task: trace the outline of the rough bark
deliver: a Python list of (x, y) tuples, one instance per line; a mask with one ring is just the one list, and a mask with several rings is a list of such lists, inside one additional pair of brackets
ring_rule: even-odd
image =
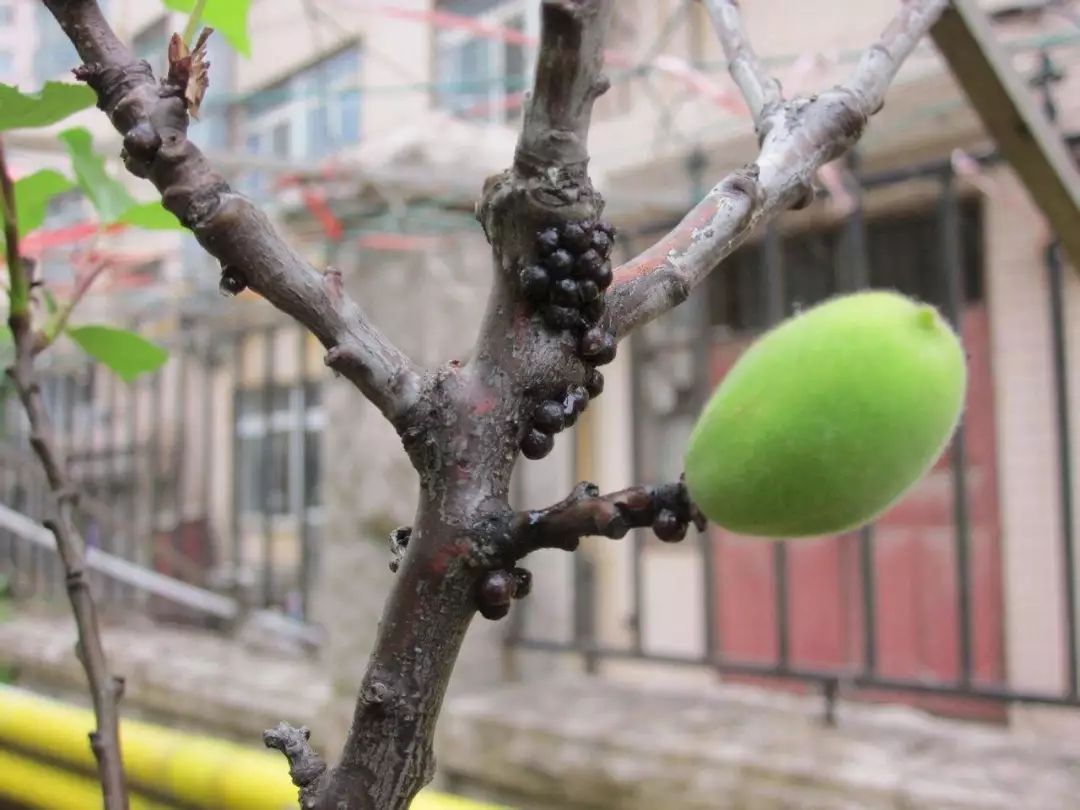
[[(125, 137), (125, 161), (131, 170), (154, 181), (167, 204), (227, 268), (275, 305), (307, 325), (328, 347), (328, 362), (359, 386), (394, 423), (420, 478), (421, 494), (414, 525), (396, 534), (396, 575), (342, 755), (330, 769), (313, 753), (306, 730), (279, 726), (266, 739), (288, 757), (304, 808), (347, 810), (405, 809), (433, 774), (432, 738), (443, 698), (468, 624), (487, 596), (505, 597), (506, 572), (529, 551), (543, 547), (573, 548), (584, 534), (618, 536), (632, 526), (651, 526), (666, 539), (677, 539), (688, 523), (701, 521), (681, 484), (634, 488), (603, 496), (586, 483), (550, 509), (515, 515), (508, 506), (509, 477), (538, 406), (596, 382), (586, 342), (570, 330), (553, 330), (527, 301), (519, 272), (538, 260), (538, 234), (551, 228), (599, 220), (604, 202), (589, 180), (587, 140), (593, 102), (608, 86), (601, 72), (603, 37), (616, 0), (542, 0), (542, 33), (535, 80), (512, 167), (486, 182), (477, 216), (492, 247), (493, 284), (473, 358), (421, 374), (371, 326), (335, 280), (312, 269), (280, 240), (259, 210), (225, 184), (184, 136), (187, 114), (178, 88), (155, 84), (145, 63), (136, 63), (108, 28), (94, 0), (45, 0), (87, 63), (78, 73), (99, 93), (100, 105)], [(729, 0), (709, 3), (738, 84), (747, 98), (763, 146), (759, 160), (722, 180), (673, 232), (618, 270), (601, 324), (620, 336), (676, 305), (762, 220), (810, 197), (813, 174), (856, 142), (898, 67), (943, 7), (945, 0), (910, 0), (860, 65), (850, 85), (784, 102), (776, 81), (764, 74), (742, 32), (736, 6)]]
[(15, 195), (3, 148), (0, 143), (0, 191), (9, 281), (9, 325), (14, 343), (14, 359), (7, 371), (27, 417), (30, 430), (30, 444), (42, 467), (55, 502), (54, 516), (44, 523), (54, 536), (65, 575), (66, 590), (77, 625), (77, 656), (86, 674), (97, 727), (88, 736), (95, 757), (106, 810), (127, 810), (128, 804), (120, 742), (118, 703), (123, 690), (123, 681), (110, 673), (101, 637), (94, 598), (90, 590), (85, 561), (85, 547), (74, 520), (77, 492), (67, 472), (66, 463), (54, 439), (34, 365), (35, 354), (47, 343), (46, 335), (34, 330), (32, 302), (34, 264), (21, 256)]

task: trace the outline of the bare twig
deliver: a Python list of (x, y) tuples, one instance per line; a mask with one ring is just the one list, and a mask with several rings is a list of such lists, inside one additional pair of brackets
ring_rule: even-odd
[[(758, 130), (763, 145), (756, 162), (727, 176), (670, 232), (656, 244), (616, 269), (615, 283), (609, 295), (610, 325), (620, 337), (682, 302), (696, 286), (749, 236), (754, 226), (785, 209), (812, 200), (812, 181), (819, 168), (845, 153), (859, 139), (869, 118), (880, 108), (884, 93), (905, 58), (942, 12), (948, 0), (906, 0), (894, 20), (864, 55), (849, 85), (832, 88), (818, 94), (772, 105), (762, 104)], [(745, 59), (731, 62), (737, 80), (753, 109), (762, 77)], [(737, 46), (745, 40), (734, 4), (726, 2), (720, 32)]]
[(747, 104), (756, 128), (760, 129), (763, 118), (783, 101), (780, 84), (777, 79), (769, 75), (760, 62), (742, 26), (736, 0), (704, 0), (728, 61), (729, 70)]
[(419, 374), (407, 357), (372, 324), (356, 302), (331, 278), (316, 270), (280, 238), (264, 213), (243, 196), (233, 190), (186, 135), (189, 119), (183, 88), (156, 82), (146, 62), (137, 61), (112, 31), (95, 0), (43, 0), (71, 40), (85, 63), (75, 73), (98, 93), (99, 104), (124, 138), (124, 163), (133, 174), (150, 179), (162, 194), (163, 202), (222, 265), (275, 306), (308, 327), (328, 350), (327, 364), (351, 380), (399, 428), (418, 394)]
[(542, 548), (558, 548), (571, 551), (576, 549), (581, 538), (592, 535), (620, 539), (632, 528), (653, 527), (661, 539), (670, 542), (681, 540), (691, 522), (700, 530), (705, 530), (706, 519), (691, 501), (684, 483), (680, 482), (660, 486), (637, 486), (601, 496), (596, 484), (580, 482), (566, 499), (546, 509), (519, 513), (514, 519), (511, 535), (515, 559)]
[(852, 91), (861, 98), (862, 108), (871, 114), (875, 113), (882, 107), (886, 93), (901, 66), (940, 16), (948, 4), (948, 0), (904, 0), (898, 13), (875, 43), (865, 50), (848, 84)]
[(84, 558), (84, 546), (75, 526), (74, 515), (76, 492), (66, 472), (66, 465), (55, 443), (34, 368), (36, 341), (28, 292), (32, 283), (31, 263), (21, 257), (14, 192), (3, 149), (0, 143), (0, 191), (2, 195), (7, 261), (10, 279), (9, 296), (10, 306), (8, 322), (12, 333), (15, 353), (13, 364), (7, 372), (14, 385), (26, 414), (30, 428), (30, 443), (45, 472), (50, 490), (56, 499), (56, 515), (45, 524), (55, 537), (59, 554), (65, 571), (66, 587), (78, 630), (78, 657), (86, 673), (95, 714), (96, 728), (90, 735), (90, 744), (96, 759), (106, 810), (126, 810), (128, 803), (120, 744), (118, 702), (122, 692), (122, 680), (110, 674), (101, 638), (94, 599), (89, 587)]
[(45, 329), (38, 332), (35, 342), (34, 353), (40, 353), (50, 346), (64, 330), (74, 310), (87, 294), (94, 283), (108, 267), (108, 262), (102, 259), (98, 259), (77, 278), (70, 298), (65, 302)]

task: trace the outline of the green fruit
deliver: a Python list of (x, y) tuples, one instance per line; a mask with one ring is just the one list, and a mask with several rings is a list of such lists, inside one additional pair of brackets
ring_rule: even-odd
[(962, 410), (966, 385), (965, 357), (957, 336), (933, 308), (893, 292), (873, 291), (833, 298), (782, 323), (757, 341), (737, 362), (715, 392), (690, 436), (685, 457), (686, 484), (693, 500), (709, 519), (734, 532), (765, 537), (813, 536), (848, 530), (867, 523), (891, 505), (932, 466), (953, 432)]

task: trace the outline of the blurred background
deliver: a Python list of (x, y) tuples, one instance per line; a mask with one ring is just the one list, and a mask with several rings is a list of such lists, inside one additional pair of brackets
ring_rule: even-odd
[[(689, 301), (622, 345), (603, 394), (546, 460), (520, 465), (513, 495), (520, 506), (546, 506), (586, 478), (606, 489), (678, 477), (683, 442), (705, 398), (744, 348), (769, 325), (834, 293), (868, 286), (895, 288), (938, 305), (963, 334), (972, 375), (964, 426), (932, 472), (874, 526), (843, 536), (777, 544), (713, 529), (671, 547), (644, 533), (531, 557), (535, 588), (506, 621), (473, 626), (441, 725), (442, 785), (524, 807), (623, 808), (1073, 807), (1080, 784), (1076, 553), (1080, 411), (1080, 277), (1060, 259), (1051, 232), (928, 41), (910, 59), (854, 155), (822, 171), (822, 199), (758, 232)], [(109, 265), (79, 316), (133, 327), (171, 350), (161, 372), (129, 384), (71, 351), (42, 356), (45, 390), (61, 443), (82, 489), (81, 531), (115, 574), (98, 579), (116, 670), (128, 676), (125, 708), (155, 721), (250, 742), (280, 718), (310, 725), (324, 751), (341, 741), (390, 581), (388, 533), (411, 520), (417, 483), (393, 431), (350, 385), (332, 379), (316, 341), (251, 293), (222, 297), (217, 266), (188, 235), (99, 227), (78, 191), (53, 202), (45, 226), (25, 240), (59, 297), (88, 261)], [(484, 178), (509, 165), (536, 53), (540, 5), (534, 0), (254, 0), (248, 57), (211, 37), (211, 86), (192, 136), (238, 188), (258, 200), (291, 241), (318, 266), (333, 266), (379, 326), (425, 366), (468, 357), (490, 279), (489, 251), (472, 212)], [(688, 0), (618, 0), (606, 61), (613, 88), (597, 102), (590, 142), (592, 179), (605, 196), (623, 259), (652, 243), (727, 172), (754, 158), (757, 143), (702, 4)], [(0, 531), (0, 664), (8, 681), (78, 701), (81, 682), (60, 568), (52, 551), (9, 520)], [(746, 0), (742, 8), (753, 43), (789, 95), (838, 83), (895, 11), (897, 0), (818, 0), (811, 11), (783, 0)], [(1080, 157), (1080, 3), (1049, 0), (986, 0), (996, 35), (1052, 126)], [(37, 0), (0, 0), (0, 80), (29, 88), (66, 75), (78, 57)], [(45, 515), (46, 492), (16, 400), (4, 398), (0, 444), (0, 504), (37, 521)], [(105, 0), (116, 31), (160, 72), (169, 37), (185, 19), (145, 0)], [(66, 163), (56, 135), (35, 129), (5, 138), (16, 173)], [(118, 155), (120, 142), (96, 109), (78, 115), (104, 153)], [(150, 184), (128, 177), (138, 199), (153, 199)]]

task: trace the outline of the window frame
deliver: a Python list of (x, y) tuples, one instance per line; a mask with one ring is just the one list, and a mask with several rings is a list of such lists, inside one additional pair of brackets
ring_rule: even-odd
[[(310, 159), (336, 152), (363, 141), (363, 95), (361, 89), (363, 66), (363, 50), (359, 41), (354, 41), (324, 55), (288, 76), (249, 94), (242, 103), (243, 113), (241, 139), (253, 155), (284, 160)], [(345, 105), (342, 99), (350, 91), (357, 92), (356, 110), (358, 117), (354, 138), (337, 137), (328, 144), (314, 144), (310, 126), (310, 115), (321, 109), (327, 110), (327, 122), (333, 125), (335, 112), (339, 115)], [(330, 77), (324, 98), (319, 91), (319, 72), (332, 66), (335, 61), (355, 58), (355, 65), (345, 72)], [(274, 149), (275, 133), (282, 132), (282, 125), (288, 129), (288, 143), (284, 150)], [(277, 92), (283, 95), (283, 100), (260, 104)], [(251, 109), (255, 106), (263, 106), (255, 112)]]
[[(324, 507), (321, 497), (310, 503), (307, 497), (311, 484), (304, 466), (308, 459), (306, 441), (310, 434), (320, 443), (327, 424), (320, 383), (309, 380), (288, 384), (271, 384), (267, 389), (261, 385), (247, 386), (234, 390), (233, 436), (236, 453), (234, 460), (233, 503), (241, 522), (254, 524), (268, 517), (276, 526), (295, 527), (302, 521), (309, 526), (321, 526), (324, 518)], [(256, 454), (256, 468), (262, 475), (261, 462), (267, 441), (282, 434), (286, 437), (286, 488), (283, 508), (278, 509), (269, 503), (269, 493), (262, 491), (262, 480), (244, 481), (247, 471), (244, 443), (251, 442)], [(287, 394), (286, 407), (274, 407), (274, 397), (282, 392)], [(263, 398), (268, 392), (271, 400), (269, 420), (263, 409)], [(246, 396), (251, 396), (252, 410), (245, 413), (244, 405)], [(256, 493), (255, 502), (251, 504), (245, 496), (246, 491)], [(316, 397), (310, 396), (315, 389), (321, 393)]]
[[(523, 59), (522, 88), (514, 91), (508, 90), (508, 76), (506, 70), (506, 40), (455, 28), (434, 30), (432, 66), (436, 85), (433, 97), (433, 106), (463, 120), (484, 123), (507, 125), (515, 123), (521, 111), (521, 106), (508, 111), (504, 101), (514, 93), (526, 90), (535, 67), (537, 50), (535, 46), (523, 45)], [(468, 114), (468, 108), (462, 110), (452, 103), (455, 97), (480, 94), (455, 93), (445, 88), (464, 83), (464, 77), (456, 74), (452, 77), (442, 75), (444, 65), (443, 52), (455, 50), (472, 41), (484, 42), (486, 52), (487, 86), (486, 113)], [(478, 13), (457, 12), (440, 3), (440, 10), (470, 18), (483, 25), (507, 27), (512, 20), (520, 17), (522, 21), (522, 32), (525, 36), (538, 37), (540, 29), (540, 13), (539, 4), (525, 0), (507, 0)], [(474, 107), (481, 102), (475, 102), (470, 106)]]

